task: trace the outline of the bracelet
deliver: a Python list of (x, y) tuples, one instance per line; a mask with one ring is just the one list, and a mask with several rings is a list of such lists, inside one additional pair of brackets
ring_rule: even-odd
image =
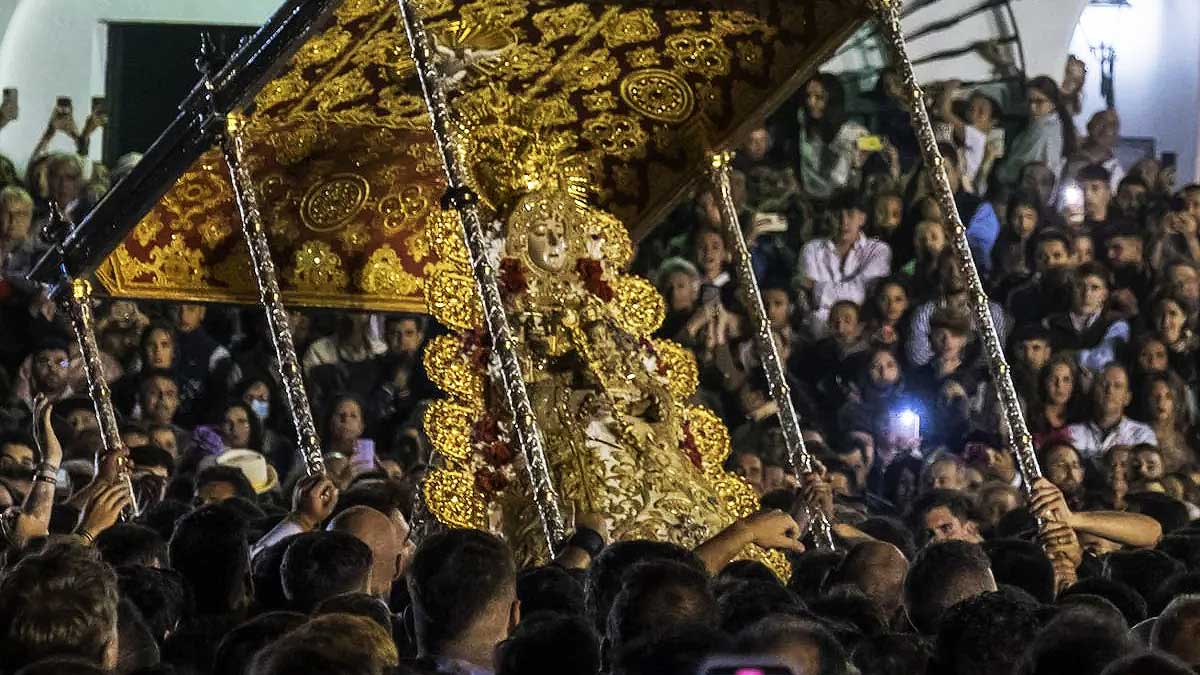
[(79, 534), (80, 538), (84, 540), (85, 543), (90, 545), (95, 543), (95, 536), (85, 530)]
[(57, 475), (40, 472), (34, 475), (33, 480), (35, 482), (44, 482), (53, 486), (57, 485)]

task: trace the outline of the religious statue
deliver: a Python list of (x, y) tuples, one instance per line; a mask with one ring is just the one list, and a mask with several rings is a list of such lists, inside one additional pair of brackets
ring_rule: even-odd
[[(623, 273), (633, 254), (627, 231), (615, 217), (590, 206), (586, 200), (586, 172), (558, 155), (552, 140), (510, 123), (474, 124), (463, 130), (481, 203), (495, 220), (490, 230), (491, 260), (522, 357), (522, 368), (563, 513), (603, 513), (614, 539), (649, 538), (693, 547), (758, 507), (756, 495), (746, 483), (721, 468), (729, 451), (728, 432), (712, 412), (688, 402), (697, 388), (697, 367), (690, 353), (676, 344), (650, 338), (663, 319), (665, 302), (649, 282)], [(460, 332), (435, 339), (426, 354), (429, 375), (450, 397), (432, 406), (424, 423), (442, 463), (426, 480), (424, 494), (431, 513), (446, 524), (494, 529), (507, 538), (522, 562), (545, 561), (549, 557), (521, 453), (509, 431), (492, 364), (457, 215), (444, 212), (427, 234), (443, 262), (427, 274), (427, 301), (436, 318)]]

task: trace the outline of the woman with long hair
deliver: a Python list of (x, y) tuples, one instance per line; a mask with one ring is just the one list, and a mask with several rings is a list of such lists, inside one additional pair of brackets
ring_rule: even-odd
[(1195, 330), (1195, 316), (1186, 300), (1172, 294), (1165, 294), (1156, 298), (1151, 304), (1150, 319), (1150, 332), (1166, 346), (1169, 366), (1186, 383), (1190, 385), (1197, 381), (1197, 370), (1196, 361), (1200, 345)]
[(1143, 382), (1139, 399), (1142, 409), (1142, 419), (1153, 428), (1156, 435), (1166, 471), (1178, 471), (1196, 460), (1193, 442), (1191, 416), (1187, 402), (1186, 386), (1178, 376), (1170, 372), (1149, 374)]
[(1008, 157), (1000, 168), (999, 178), (1003, 182), (1011, 185), (1018, 183), (1023, 167), (1032, 162), (1044, 162), (1055, 174), (1059, 174), (1065, 158), (1073, 155), (1077, 148), (1077, 136), (1071, 114), (1064, 102), (1058, 85), (1050, 77), (1042, 76), (1030, 80), (1026, 88), (1029, 111), (1029, 121), (1025, 128), (1013, 141), (1008, 150)]
[(808, 197), (827, 200), (838, 189), (856, 186), (859, 171), (865, 157), (858, 149), (857, 140), (868, 133), (864, 127), (847, 119), (844, 87), (835, 75), (819, 72), (804, 85), (804, 95), (798, 115), (799, 129), (798, 147), (801, 188)]
[(1032, 193), (1022, 191), (1015, 193), (1008, 203), (1005, 224), (992, 250), (992, 269), (991, 280), (994, 288), (1012, 283), (1013, 279), (1023, 279), (1032, 273), (1034, 265), (1030, 255), (1030, 243), (1034, 234), (1042, 224), (1044, 218), (1038, 196)]
[(909, 313), (913, 306), (909, 289), (905, 280), (900, 277), (890, 277), (882, 280), (877, 284), (864, 306), (865, 329), (864, 334), (871, 345), (892, 348), (903, 354), (907, 334)]
[(1030, 428), (1036, 445), (1041, 446), (1054, 438), (1066, 438), (1066, 427), (1082, 420), (1086, 401), (1084, 396), (1081, 372), (1074, 358), (1068, 354), (1060, 354), (1051, 358), (1043, 368), (1038, 379), (1038, 399), (1031, 407)]

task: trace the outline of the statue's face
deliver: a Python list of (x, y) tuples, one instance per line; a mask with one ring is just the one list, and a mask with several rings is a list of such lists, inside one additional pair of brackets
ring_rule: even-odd
[(567, 256), (566, 224), (554, 217), (549, 217), (540, 221), (530, 229), (527, 238), (527, 249), (530, 262), (534, 265), (546, 271), (553, 272), (559, 272), (564, 268)]

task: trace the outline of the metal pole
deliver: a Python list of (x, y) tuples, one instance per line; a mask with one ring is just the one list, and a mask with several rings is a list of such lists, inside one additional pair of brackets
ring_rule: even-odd
[(900, 22), (898, 0), (873, 0), (880, 29), (910, 98), (913, 126), (919, 141), (924, 162), (931, 175), (934, 190), (941, 209), (951, 224), (952, 241), (958, 262), (969, 283), (969, 303), (982, 338), (992, 381), (997, 389), (998, 399), (1004, 414), (1004, 425), (1010, 433), (1010, 442), (1022, 476), (1026, 497), (1032, 496), (1032, 483), (1043, 476), (1034, 449), (1032, 437), (1027, 427), (1004, 353), (1004, 347), (992, 319), (987, 298), (967, 240), (966, 229), (959, 213), (924, 101), (924, 97), (907, 54)]
[(251, 177), (243, 161), (245, 154), (243, 131), (245, 121), (240, 115), (230, 114), (227, 118), (221, 144), (241, 218), (242, 226), (272, 341), (279, 362), (282, 384), (298, 439), (298, 449), (309, 475), (325, 473), (325, 469), (321, 447), (303, 380), (303, 374), (296, 352), (287, 312), (283, 303), (275, 269)]
[[(710, 179), (716, 191), (726, 243), (733, 253), (734, 273), (753, 327), (756, 344), (765, 371), (771, 397), (777, 405), (780, 424), (789, 453), (789, 461), (798, 481), (803, 482), (804, 475), (813, 472), (813, 460), (807, 449), (800, 430), (799, 421), (791, 396), (784, 369), (764, 306), (760, 289), (751, 264), (750, 254), (742, 230), (730, 182), (732, 152), (722, 152), (712, 155), (709, 169)], [(833, 550), (832, 527), (824, 511), (807, 507), (816, 543), (819, 549)]]
[(487, 259), (487, 243), (483, 230), (477, 195), (468, 188), (466, 169), (459, 161), (450, 131), (450, 110), (436, 61), (434, 46), (420, 18), (408, 0), (398, 0), (402, 17), (436, 141), (442, 156), (448, 187), (443, 207), (458, 210), (464, 229), (464, 238), (470, 255), (473, 274), (482, 303), (486, 326), (493, 343), (493, 352), (500, 365), (500, 388), (505, 392), (505, 402), (513, 420), (517, 443), (524, 453), (534, 499), (552, 556), (565, 538), (565, 526), (545, 452), (543, 439), (534, 415), (518, 357), (517, 350), (494, 271)]
[(201, 37), (201, 52), (195, 64), (203, 77), (202, 86), (207, 98), (208, 114), (203, 123), (206, 128), (214, 131), (219, 124), (218, 136), (240, 216), (242, 227), (272, 342), (278, 360), (283, 390), (297, 435), (298, 448), (308, 475), (325, 473), (323, 456), (293, 339), (286, 309), (283, 303), (276, 272), (251, 176), (245, 164), (244, 117), (237, 113), (224, 114), (218, 105), (214, 77), (220, 57), (210, 35), (204, 32)]
[(123, 444), (110, 390), (104, 375), (103, 363), (94, 330), (95, 323), (91, 305), (92, 291), (90, 282), (84, 279), (69, 279), (64, 270), (63, 280), (70, 282), (70, 292), (63, 295), (63, 304), (67, 311), (81, 350), (82, 363), (91, 399), (96, 412), (105, 454), (121, 449)]
[[(105, 378), (103, 364), (94, 329), (95, 323), (91, 305), (92, 298), (90, 282), (84, 279), (71, 279), (63, 266), (62, 271), (63, 283), (70, 283), (70, 293), (64, 294), (62, 302), (69, 316), (80, 347), (82, 364), (100, 429), (103, 451), (97, 455), (97, 471), (101, 455), (122, 451), (124, 447), (109, 387)], [(121, 520), (128, 521), (140, 514), (141, 510), (132, 483), (130, 462), (125, 458), (121, 460), (119, 475), (130, 492), (131, 504), (121, 513)]]

